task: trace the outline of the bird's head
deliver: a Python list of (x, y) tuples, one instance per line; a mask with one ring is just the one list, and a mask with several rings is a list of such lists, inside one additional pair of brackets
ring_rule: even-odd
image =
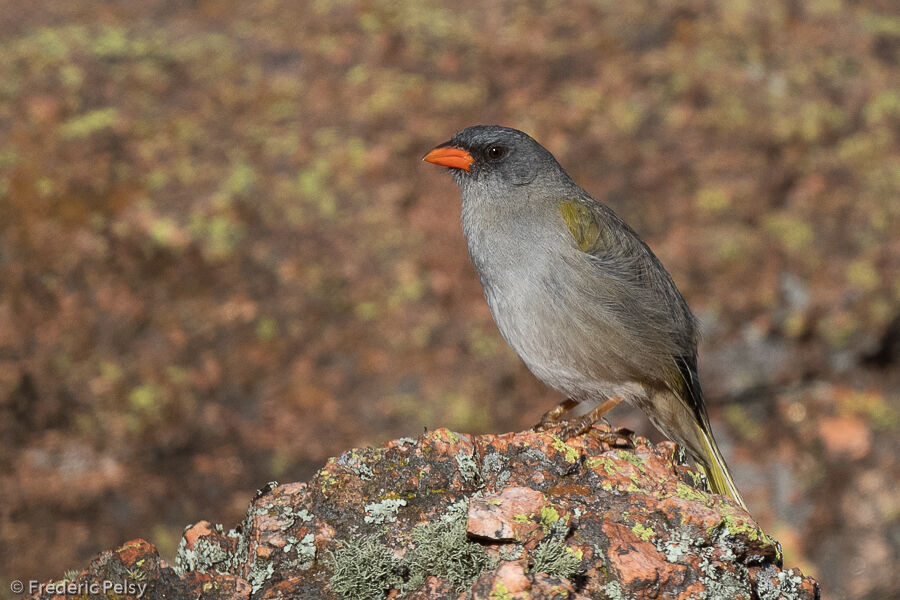
[(550, 152), (528, 135), (515, 129), (498, 126), (473, 126), (459, 132), (448, 141), (434, 148), (422, 160), (450, 168), (454, 178), (465, 196), (469, 192), (481, 191), (497, 195), (512, 192), (516, 188), (538, 184), (549, 185), (562, 180), (568, 181), (568, 177)]

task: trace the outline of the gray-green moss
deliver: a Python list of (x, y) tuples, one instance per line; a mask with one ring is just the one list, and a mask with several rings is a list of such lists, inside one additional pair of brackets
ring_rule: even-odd
[(421, 586), (427, 576), (435, 576), (451, 583), (459, 593), (468, 587), (482, 572), (496, 567), (498, 561), (487, 554), (483, 546), (469, 541), (466, 536), (466, 522), (464, 514), (462, 518), (419, 525), (413, 530), (412, 539), (415, 545), (407, 554), (404, 560), (404, 566), (409, 570), (409, 580), (403, 589), (414, 590)]
[(438, 521), (416, 526), (409, 537), (410, 547), (402, 559), (395, 556), (391, 549), (382, 543), (378, 534), (349, 542), (331, 555), (334, 573), (331, 579), (332, 589), (344, 600), (381, 600), (388, 589), (395, 588), (408, 592), (421, 587), (428, 576), (435, 576), (448, 582), (459, 591), (466, 589), (482, 573), (497, 566), (497, 559), (489, 556), (484, 547), (467, 539), (466, 530), (467, 500), (461, 500), (451, 505)]
[(331, 558), (333, 573), (330, 579), (331, 589), (344, 600), (382, 600), (388, 590), (399, 586), (403, 582), (395, 570), (398, 565), (397, 561), (390, 549), (381, 544), (378, 536), (369, 536), (356, 540), (347, 540), (343, 546), (332, 553)]
[(559, 540), (549, 538), (542, 541), (531, 555), (533, 562), (531, 571), (537, 573), (545, 573), (553, 577), (570, 579), (575, 575), (584, 571), (582, 564), (581, 552), (572, 548)]

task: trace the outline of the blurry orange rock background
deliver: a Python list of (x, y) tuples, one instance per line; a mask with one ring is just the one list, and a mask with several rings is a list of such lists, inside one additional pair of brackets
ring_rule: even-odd
[[(560, 398), (534, 379), (500, 337), (488, 313), (460, 231), (458, 190), (446, 174), (419, 161), (425, 152), (468, 124), (497, 123), (527, 130), (551, 150), (576, 180), (633, 225), (660, 256), (704, 324), (701, 371), (715, 430), (755, 517), (785, 545), (786, 561), (821, 580), (824, 599), (888, 598), (900, 593), (900, 543), (898, 484), (900, 444), (900, 8), (889, 0), (558, 2), (254, 2), (127, 0), (113, 2), (0, 0), (0, 590), (7, 595), (10, 581), (54, 578), (130, 538), (145, 537), (171, 558), (184, 525), (202, 519), (234, 525), (255, 491), (270, 480), (303, 481), (332, 454), (441, 426), (472, 433), (510, 431), (529, 426)], [(654, 435), (641, 414), (618, 408), (612, 422)]]

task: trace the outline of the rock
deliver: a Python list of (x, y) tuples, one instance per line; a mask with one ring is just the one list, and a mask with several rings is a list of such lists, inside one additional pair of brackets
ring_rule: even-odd
[[(173, 566), (167, 564), (150, 544), (138, 539), (100, 557), (67, 583), (82, 586), (77, 593), (98, 597), (88, 586), (118, 583), (121, 598), (217, 599), (338, 598), (346, 600), (413, 599), (570, 599), (719, 598), (755, 600), (818, 599), (818, 584), (795, 569), (782, 570), (779, 547), (750, 516), (727, 497), (710, 494), (697, 473), (679, 461), (676, 445), (636, 438), (633, 448), (612, 448), (598, 435), (599, 427), (566, 442), (551, 433), (526, 432), (500, 435), (469, 436), (440, 429), (417, 440), (401, 439), (377, 448), (353, 449), (330, 461), (308, 482), (266, 487), (252, 502), (243, 523), (230, 530), (202, 521), (186, 529)], [(50, 599), (57, 588), (47, 588), (32, 597)]]
[(543, 538), (541, 524), (523, 516), (540, 514), (547, 510), (552, 510), (552, 506), (544, 494), (534, 489), (525, 487), (509, 487), (496, 494), (491, 494), (470, 500), (467, 515), (467, 533), (471, 537), (500, 542), (527, 542), (533, 547)]

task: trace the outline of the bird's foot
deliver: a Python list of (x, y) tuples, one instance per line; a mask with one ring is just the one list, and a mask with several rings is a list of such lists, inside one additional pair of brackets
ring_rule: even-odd
[(633, 449), (635, 446), (634, 440), (635, 432), (626, 428), (618, 428), (617, 430), (606, 432), (602, 435), (604, 441), (613, 447), (622, 448)]
[[(620, 403), (622, 399), (618, 397), (612, 397), (583, 416), (565, 419), (565, 415), (579, 403), (571, 398), (565, 400), (555, 407), (544, 414), (538, 424), (533, 427), (534, 431), (540, 432), (553, 430), (561, 439), (566, 440), (582, 435), (595, 428), (594, 434), (612, 447), (621, 448), (634, 448), (633, 440), (634, 432), (625, 428), (614, 430), (603, 415)], [(598, 421), (602, 421), (604, 425), (600, 427), (594, 427)]]
[(591, 432), (591, 434), (610, 446), (616, 448), (635, 448), (634, 439), (635, 432), (626, 428), (613, 429), (604, 418), (601, 423), (590, 420), (590, 414), (582, 417), (551, 423), (541, 423), (534, 427), (533, 431), (544, 432), (550, 432), (559, 438), (565, 441)]
[(571, 398), (567, 398), (552, 409), (548, 411), (543, 415), (538, 423), (532, 429), (537, 432), (546, 431), (557, 427), (562, 423), (566, 423), (563, 419), (564, 415), (579, 403)]
[(590, 432), (594, 436), (599, 438), (605, 443), (612, 447), (619, 448), (634, 448), (634, 432), (626, 428), (612, 429), (607, 422), (600, 426), (591, 419), (589, 414), (585, 416), (558, 424), (556, 434), (564, 441)]

